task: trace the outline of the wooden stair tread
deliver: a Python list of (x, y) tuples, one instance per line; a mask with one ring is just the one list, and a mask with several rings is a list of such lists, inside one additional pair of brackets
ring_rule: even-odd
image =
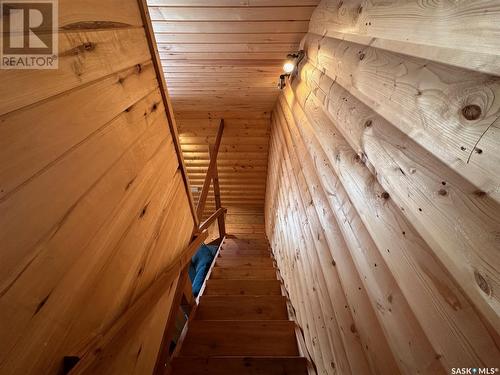
[(226, 240), (222, 246), (223, 249), (235, 249), (233, 250), (239, 249), (252, 250), (250, 249), (256, 250), (260, 250), (269, 251), (269, 248), (267, 242), (259, 242), (253, 241), (255, 242), (236, 241)]
[(226, 267), (254, 266), (263, 267), (268, 267), (273, 268), (273, 262), (272, 258), (268, 257), (243, 256), (224, 256), (217, 257), (215, 266)]
[(219, 254), (219, 258), (230, 259), (241, 259), (260, 260), (266, 260), (273, 259), (268, 255), (264, 255), (246, 254), (242, 254), (222, 253), (224, 254)]
[(252, 250), (245, 250), (225, 249), (221, 249), (219, 253), (220, 256), (249, 256), (262, 257), (266, 257), (271, 258), (271, 253), (266, 251)]
[(305, 358), (301, 357), (218, 357), (205, 358), (185, 357), (179, 357), (174, 359), (173, 364), (173, 374), (184, 375), (237, 375), (307, 375), (307, 362)]
[(208, 279), (206, 287), (202, 296), (217, 295), (225, 295), (229, 296), (234, 295), (281, 295), (281, 283), (277, 280), (268, 280), (222, 279)]
[(192, 320), (189, 324), (186, 336), (182, 345), (179, 356), (196, 356), (201, 357), (224, 356), (299, 356), (295, 333), (294, 322), (286, 320), (268, 321), (224, 321)]
[(275, 269), (268, 267), (221, 267), (215, 266), (212, 270), (210, 277), (212, 279), (254, 279), (269, 280), (273, 280), (277, 278)]
[(243, 235), (238, 238), (234, 237), (226, 237), (225, 242), (227, 244), (255, 244), (257, 243), (268, 244), (268, 242), (264, 236), (260, 237), (254, 236), (246, 238), (245, 239)]
[(271, 254), (271, 253), (267, 248), (259, 247), (244, 247), (228, 246), (225, 246), (221, 247), (221, 252), (240, 252), (244, 253), (249, 252), (257, 252), (267, 254)]
[(286, 300), (284, 296), (202, 296), (200, 303), (196, 312), (195, 319), (200, 320), (288, 320), (286, 304)]
[(281, 293), (281, 285), (277, 277), (271, 253), (267, 249), (267, 242), (244, 241), (233, 239), (229, 245), (225, 242), (219, 253), (193, 318), (189, 321), (186, 334), (183, 339), (177, 356), (172, 362), (172, 373), (182, 375), (206, 374), (211, 375), (239, 374), (244, 375), (299, 375), (307, 374), (307, 363), (305, 358), (300, 357), (295, 333), (295, 322), (288, 320), (286, 299)]

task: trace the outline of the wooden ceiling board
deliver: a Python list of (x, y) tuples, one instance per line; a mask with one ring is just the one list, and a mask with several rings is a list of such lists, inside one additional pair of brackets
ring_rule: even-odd
[[(280, 90), (276, 87), (286, 55), (299, 49), (299, 43), (308, 30), (309, 18), (320, 0), (147, 0), (164, 73), (175, 114), (184, 158), (196, 201), (209, 164), (208, 145), (214, 142), (220, 119), (225, 118), (225, 127), (218, 158), (218, 167), (222, 204), (226, 207), (250, 207), (261, 212), (264, 204), (270, 129), (270, 113), (274, 107)], [(207, 202), (207, 211), (214, 211), (215, 205), (211, 189)]]
[(274, 43), (294, 43), (302, 38), (306, 34), (301, 32), (299, 33), (280, 33), (272, 34), (254, 33), (232, 34), (221, 34), (217, 33), (207, 34), (185, 34), (161, 33), (157, 33), (156, 39), (159, 44), (166, 43), (170, 44), (177, 43), (219, 43), (222, 39), (226, 45), (233, 43), (266, 43), (271, 46)]
[(271, 1), (267, 0), (214, 0), (210, 1), (204, 0), (149, 0), (148, 3), (151, 6), (169, 6), (171, 7), (176, 6), (185, 7), (189, 6), (198, 7), (235, 7), (259, 7), (304, 6), (316, 6), (319, 2), (316, 0), (304, 0), (300, 1), (294, 0), (275, 0)]

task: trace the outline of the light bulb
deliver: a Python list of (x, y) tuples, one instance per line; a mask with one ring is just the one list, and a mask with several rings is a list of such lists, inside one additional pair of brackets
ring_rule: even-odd
[(283, 71), (288, 74), (292, 73), (293, 72), (295, 68), (295, 64), (293, 62), (289, 61), (288, 61), (284, 64), (283, 69)]

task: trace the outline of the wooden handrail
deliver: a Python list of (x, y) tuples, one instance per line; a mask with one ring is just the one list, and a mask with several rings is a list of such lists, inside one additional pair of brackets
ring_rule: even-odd
[[(196, 296), (196, 301), (185, 325), (182, 331), (176, 346), (176, 348), (172, 355), (172, 358), (179, 356), (180, 351), (185, 338), (186, 338), (188, 328), (190, 323), (193, 319), (199, 306), (199, 300), (205, 289), (209, 278), (215, 265), (217, 260), (220, 253), (221, 248), (224, 242), (225, 238), (224, 237), (218, 245), (217, 251), (211, 263), (211, 264), (199, 293), (197, 297)], [(154, 375), (173, 375), (171, 363), (167, 363), (167, 371), (159, 373), (154, 373)]]
[(164, 373), (170, 356), (170, 343), (173, 338), (177, 316), (179, 312), (179, 309), (182, 302), (182, 296), (189, 278), (189, 264), (183, 268), (178, 280), (174, 294), (166, 325), (164, 330), (162, 339), (157, 356), (155, 366), (153, 373), (159, 375)]
[(227, 209), (221, 207), (210, 216), (210, 217), (200, 224), (199, 230), (202, 231), (208, 228), (215, 220), (220, 218), (224, 216), (224, 215), (227, 211)]
[(199, 199), (198, 204), (196, 208), (197, 218), (201, 221), (204, 211), (206, 201), (216, 166), (218, 152), (220, 145), (224, 128), (224, 119), (220, 119), (220, 123), (216, 137), (215, 143), (213, 146), (213, 153), (210, 157), (210, 161), (206, 176)]
[[(126, 334), (134, 326), (139, 326), (142, 321), (146, 318), (151, 311), (151, 306), (154, 306), (165, 293), (177, 282), (176, 291), (182, 282), (180, 277), (199, 247), (206, 239), (208, 235), (208, 231), (203, 231), (193, 239), (189, 245), (183, 250), (167, 268), (163, 270), (153, 283), (149, 285), (124, 313), (121, 314), (104, 334), (97, 337), (87, 345), (83, 351), (77, 356), (81, 358), (77, 364), (70, 372), (71, 375), (87, 373), (91, 373), (93, 364), (100, 360), (106, 358), (108, 345), (113, 346), (113, 343), (120, 342), (120, 335)], [(167, 339), (166, 334), (173, 331), (169, 328), (175, 323), (175, 315), (171, 313), (167, 321), (163, 340)], [(172, 305), (171, 311), (177, 310), (178, 306)], [(164, 353), (160, 351), (158, 358)]]

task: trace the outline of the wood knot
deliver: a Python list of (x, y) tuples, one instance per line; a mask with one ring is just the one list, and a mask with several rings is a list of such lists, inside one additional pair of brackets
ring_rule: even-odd
[(487, 193), (481, 190), (476, 190), (474, 193), (475, 195), (479, 197), (483, 197), (487, 195)]
[(442, 196), (446, 196), (448, 194), (446, 190), (444, 189), (440, 189), (438, 192), (438, 194)]
[(358, 9), (358, 14), (360, 14), (362, 12), (363, 8), (364, 7), (360, 5)]
[(384, 191), (381, 195), (382, 198), (386, 200), (390, 198), (390, 194), (388, 192)]
[(482, 112), (481, 107), (475, 104), (471, 104), (466, 106), (462, 109), (462, 114), (466, 119), (470, 121), (475, 120), (479, 118)]
[(491, 291), (491, 290), (487, 282), (483, 276), (476, 270), (475, 269), (474, 274), (475, 280), (479, 287), (485, 294), (490, 295)]
[(483, 150), (477, 147), (475, 147), (475, 152), (478, 154), (482, 154)]
[(91, 42), (87, 42), (83, 44), (83, 49), (86, 51), (91, 51), (95, 49), (95, 44)]
[(132, 185), (134, 182), (136, 177), (135, 177), (131, 179), (128, 183), (125, 188), (125, 191), (129, 189)]
[(361, 53), (359, 57), (360, 60), (363, 60), (365, 57), (365, 53)]
[(143, 208), (141, 211), (140, 216), (139, 214), (139, 218), (143, 218), (145, 215), (147, 211), (149, 204), (148, 202)]
[(364, 125), (367, 129), (368, 128), (372, 126), (372, 120), (367, 120)]

